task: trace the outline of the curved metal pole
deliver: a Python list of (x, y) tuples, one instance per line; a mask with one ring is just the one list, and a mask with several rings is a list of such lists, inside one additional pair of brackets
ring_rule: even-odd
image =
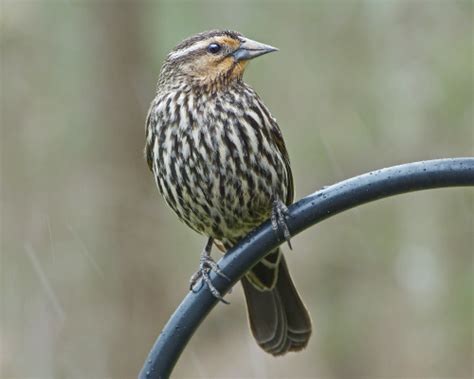
[[(311, 194), (289, 207), (288, 227), (292, 237), (317, 223), (343, 211), (368, 202), (395, 195), (414, 191), (446, 187), (465, 186), (474, 186), (474, 158), (452, 158), (417, 162), (386, 168), (358, 176), (338, 183)], [(156, 341), (139, 375), (140, 379), (168, 378), (182, 351), (197, 328), (218, 301), (205, 286), (201, 286), (200, 290), (188, 294), (171, 317)], [(268, 253), (285, 241), (273, 231), (269, 222), (267, 221), (251, 233), (223, 256), (218, 263), (220, 267), (231, 280), (230, 282), (216, 275), (211, 275), (212, 283), (223, 295), (255, 264)]]

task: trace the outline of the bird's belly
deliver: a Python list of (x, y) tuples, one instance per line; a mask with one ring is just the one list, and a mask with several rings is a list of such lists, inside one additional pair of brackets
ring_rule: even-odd
[(220, 240), (224, 239), (235, 240), (240, 238), (269, 217), (271, 211), (272, 199), (271, 193), (264, 193), (245, 188), (245, 179), (237, 176), (220, 173), (216, 170), (209, 170), (211, 176), (208, 191), (195, 190), (200, 187), (191, 188), (189, 192), (184, 190), (183, 207), (187, 209), (183, 215), (184, 220), (199, 232)]
[[(270, 216), (272, 203), (275, 198), (286, 199), (287, 183), (283, 163), (270, 167), (270, 163), (261, 157), (258, 151), (244, 151), (230, 148), (214, 134), (214, 140), (202, 141), (199, 130), (160, 131), (168, 135), (161, 138), (169, 141), (169, 146), (161, 151), (161, 158), (157, 163), (157, 184), (167, 203), (177, 213), (178, 217), (196, 231), (219, 240), (238, 240)], [(276, 158), (274, 162), (283, 162)]]

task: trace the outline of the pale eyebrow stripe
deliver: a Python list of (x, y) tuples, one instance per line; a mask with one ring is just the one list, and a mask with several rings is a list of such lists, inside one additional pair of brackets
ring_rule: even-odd
[(207, 46), (211, 41), (216, 40), (213, 38), (208, 38), (208, 39), (194, 43), (194, 44), (183, 49), (173, 52), (169, 55), (169, 59), (173, 60), (184, 56), (194, 51), (200, 50), (201, 49)]

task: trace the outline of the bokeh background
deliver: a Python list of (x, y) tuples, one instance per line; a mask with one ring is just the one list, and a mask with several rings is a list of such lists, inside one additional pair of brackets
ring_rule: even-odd
[[(267, 1), (174, 2), (132, 1), (38, 1), (2, 0), (0, 17), (1, 77), (1, 163), (0, 378), (135, 378), (157, 334), (187, 291), (188, 278), (196, 269), (205, 239), (181, 224), (161, 199), (143, 159), (144, 121), (162, 62), (167, 52), (185, 37), (211, 28), (229, 28), (280, 48), (280, 52), (257, 59), (249, 65), (245, 78), (258, 92), (280, 122), (291, 157), (298, 198), (337, 181), (378, 168), (423, 159), (473, 155), (473, 3), (469, 1)], [(470, 378), (473, 374), (473, 189), (463, 188), (409, 194), (373, 203), (334, 217), (293, 239), (294, 252), (286, 252), (296, 283), (312, 314), (315, 330), (307, 351), (275, 359), (260, 352), (249, 333), (240, 285), (228, 296), (231, 306), (219, 305), (207, 318), (186, 349), (174, 372), (175, 377), (224, 378), (310, 377), (315, 378)]]

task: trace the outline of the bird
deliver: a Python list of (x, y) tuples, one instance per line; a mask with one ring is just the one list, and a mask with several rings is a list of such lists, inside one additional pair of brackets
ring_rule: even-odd
[[(238, 32), (227, 30), (211, 30), (194, 35), (181, 42), (167, 55), (161, 68), (155, 94), (146, 118), (145, 158), (159, 190), (165, 201), (182, 221), (195, 231), (207, 237), (207, 242), (201, 254), (199, 268), (190, 281), (191, 290), (201, 277), (215, 297), (226, 302), (208, 278), (211, 272), (227, 277), (210, 255), (213, 245), (224, 253), (257, 226), (270, 218), (273, 229), (290, 243), (290, 234), (287, 227), (288, 207), (293, 201), (294, 187), (289, 157), (281, 131), (275, 119), (257, 94), (243, 79), (243, 74), (250, 60), (279, 49), (250, 39)], [(241, 280), (245, 296), (250, 329), (258, 345), (269, 354), (279, 356), (291, 351), (300, 351), (307, 346), (312, 330), (311, 318), (290, 276), (286, 261), (279, 248), (260, 260)]]

